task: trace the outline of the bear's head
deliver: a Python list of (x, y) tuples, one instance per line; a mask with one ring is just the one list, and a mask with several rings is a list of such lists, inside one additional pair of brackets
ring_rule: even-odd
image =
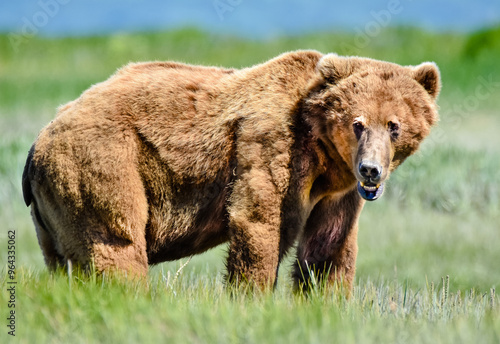
[(323, 143), (328, 151), (338, 154), (351, 169), (357, 181), (357, 190), (365, 200), (374, 201), (382, 195), (385, 181), (393, 170), (418, 149), (420, 142), (430, 133), (430, 128), (438, 119), (436, 99), (440, 90), (440, 77), (438, 67), (433, 63), (424, 63), (417, 66), (402, 66), (391, 63), (356, 57), (341, 57), (334, 54), (327, 54), (319, 62), (317, 68), (319, 76), (306, 102), (308, 110), (308, 121), (311, 125), (314, 133)]

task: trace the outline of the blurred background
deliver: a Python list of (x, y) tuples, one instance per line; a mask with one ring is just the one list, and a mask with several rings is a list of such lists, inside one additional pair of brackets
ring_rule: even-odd
[(380, 26), (416, 26), (429, 30), (466, 32), (496, 25), (500, 19), (499, 1), (491, 0), (478, 0), (473, 2), (464, 0), (418, 0), (353, 1), (297, 0), (192, 0), (188, 1), (142, 0), (86, 0), (82, 1), (70, 0), (49, 0), (31, 1), (22, 0), (18, 1), (4, 1), (0, 15), (0, 31), (23, 31), (22, 27), (27, 21), (34, 25), (38, 34), (54, 36), (74, 36), (112, 34), (118, 32), (161, 31), (190, 26), (213, 33), (236, 35), (240, 37), (264, 39), (287, 35), (294, 35), (321, 31), (342, 30), (353, 31), (358, 27), (363, 30), (368, 23), (375, 20)]
[[(500, 113), (500, 3), (496, 0), (460, 1), (442, 0), (334, 1), (194, 0), (190, 1), (88, 0), (50, 0), (30, 1), (18, 0), (0, 2), (0, 264), (5, 268), (7, 230), (16, 230), (18, 240), (17, 261), (25, 269), (41, 270), (45, 269), (28, 208), (23, 204), (20, 180), (27, 152), (40, 129), (52, 119), (58, 106), (72, 100), (93, 84), (104, 80), (121, 66), (131, 61), (174, 60), (190, 63), (241, 68), (267, 60), (283, 52), (298, 49), (314, 49), (324, 52), (371, 57), (406, 65), (435, 60), (442, 72), (443, 88), (439, 100), (441, 120), (418, 154), (410, 159), (393, 174), (381, 200), (365, 205), (360, 224), (357, 281), (395, 280), (421, 286), (432, 281), (438, 284), (443, 276), (450, 275), (450, 286), (455, 289), (477, 288), (484, 290), (497, 286), (500, 278)], [(221, 247), (193, 259), (186, 268), (194, 273), (215, 275), (223, 272), (225, 248)], [(152, 269), (152, 274), (165, 269), (177, 270), (181, 262), (171, 262)], [(285, 284), (288, 277), (285, 270), (280, 276)]]

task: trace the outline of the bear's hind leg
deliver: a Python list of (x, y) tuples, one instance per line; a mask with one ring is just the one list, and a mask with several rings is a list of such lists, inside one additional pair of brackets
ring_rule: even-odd
[[(148, 261), (146, 249), (146, 242), (144, 232), (144, 226), (140, 230), (137, 228), (131, 232), (133, 236), (132, 241), (110, 234), (106, 229), (102, 230), (97, 230), (93, 233), (99, 233), (99, 235), (94, 234), (92, 238), (91, 253), (92, 264), (98, 274), (108, 273), (121, 275), (132, 278), (137, 277), (146, 277), (148, 269)], [(102, 235), (102, 233), (107, 233), (107, 235)]]
[(87, 127), (72, 126), (64, 120), (56, 121), (41, 133), (35, 146), (32, 160), (24, 179), (25, 187), (30, 193), (48, 230), (50, 237), (40, 234), (40, 244), (46, 255), (47, 263), (52, 266), (53, 257), (59, 255), (64, 263), (71, 261), (73, 267), (80, 267), (86, 271), (94, 265), (97, 272), (120, 271), (129, 274), (145, 276), (148, 266), (145, 235), (149, 209), (143, 180), (138, 170), (138, 139), (135, 133), (119, 123), (112, 123), (96, 117), (96, 122)]
[(135, 244), (100, 244), (96, 244), (93, 248), (93, 264), (96, 271), (100, 274), (105, 273), (122, 274), (128, 277), (145, 277), (148, 270), (148, 265), (145, 247), (141, 247)]
[[(39, 244), (44, 255), (46, 264), (51, 271), (61, 267), (67, 268), (70, 260), (73, 268), (89, 272), (93, 270), (99, 274), (109, 272), (119, 272), (129, 276), (146, 276), (148, 268), (146, 249), (145, 229), (147, 220), (147, 214), (138, 214), (131, 211), (126, 220), (127, 226), (120, 220), (120, 226), (116, 223), (109, 221), (107, 216), (102, 216), (97, 212), (91, 212), (89, 208), (81, 215), (75, 214), (73, 207), (69, 207), (57, 198), (51, 197), (48, 192), (38, 197), (41, 208), (37, 209), (36, 202), (32, 203), (33, 220), (36, 228)], [(127, 236), (121, 234), (127, 232)]]
[(64, 257), (60, 254), (59, 254), (56, 248), (56, 243), (54, 239), (50, 233), (46, 225), (42, 219), (38, 209), (34, 201), (31, 205), (31, 212), (37, 235), (38, 242), (43, 254), (45, 262), (49, 270), (53, 271), (60, 267), (65, 266)]
[(80, 268), (84, 271), (91, 272), (93, 268), (97, 273), (114, 272), (120, 271), (128, 276), (145, 276), (148, 269), (148, 261), (146, 251), (146, 239), (145, 232), (148, 219), (148, 208), (147, 201), (142, 184), (131, 182), (125, 178), (116, 178), (114, 188), (121, 190), (121, 194), (113, 193), (101, 186), (97, 180), (93, 182), (99, 192), (89, 192), (77, 198), (71, 198), (66, 191), (54, 187), (52, 183), (46, 182), (42, 184), (34, 183), (34, 202), (32, 203), (34, 218), (40, 245), (44, 254), (47, 265), (52, 270), (58, 266), (66, 266), (69, 260), (74, 268)]
[[(145, 231), (148, 218), (147, 203), (144, 194), (140, 192), (132, 193), (129, 189), (127, 194), (120, 198), (109, 201), (109, 210), (97, 209), (87, 206), (82, 216), (76, 215), (71, 223), (67, 223), (71, 230), (66, 229), (66, 238), (60, 241), (65, 243), (66, 256), (70, 257), (76, 252), (80, 254), (75, 259), (87, 268), (92, 266), (98, 274), (105, 273), (122, 273), (127, 276), (146, 276), (148, 269), (148, 261), (146, 249), (146, 238)], [(105, 195), (94, 195), (96, 199)], [(87, 253), (81, 255), (82, 251)]]

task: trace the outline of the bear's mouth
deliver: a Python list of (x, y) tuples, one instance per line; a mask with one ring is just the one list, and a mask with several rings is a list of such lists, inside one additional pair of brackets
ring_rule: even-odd
[(384, 183), (379, 184), (369, 183), (359, 182), (358, 180), (357, 188), (358, 192), (362, 198), (363, 198), (368, 201), (373, 201), (377, 199), (382, 195), (384, 188)]

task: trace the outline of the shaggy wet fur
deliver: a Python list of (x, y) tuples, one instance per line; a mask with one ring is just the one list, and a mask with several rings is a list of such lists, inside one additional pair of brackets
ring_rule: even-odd
[[(233, 70), (157, 62), (129, 64), (106, 81), (90, 88), (76, 100), (61, 107), (56, 118), (42, 130), (29, 153), (23, 177), (24, 199), (31, 208), (39, 242), (48, 266), (54, 268), (68, 261), (86, 267), (93, 263), (98, 271), (124, 271), (132, 275), (145, 276), (150, 265), (199, 253), (230, 240), (227, 264), (228, 280), (248, 281), (265, 288), (275, 282), (280, 261), (294, 243), (298, 241), (298, 262), (293, 275), (297, 285), (306, 286), (312, 272), (332, 282), (342, 279), (349, 290), (352, 286), (357, 250), (357, 221), (364, 202), (356, 190), (359, 174), (357, 163), (367, 157), (378, 162), (384, 170), (383, 179), (417, 148), (437, 118), (435, 100), (439, 90), (439, 75), (436, 65), (429, 63), (410, 68), (364, 58), (324, 55), (314, 51), (299, 51), (285, 54), (265, 63), (244, 70)], [(398, 123), (397, 138), (390, 130), (387, 123)], [(353, 124), (360, 122), (364, 131), (360, 133), (353, 130)]]

